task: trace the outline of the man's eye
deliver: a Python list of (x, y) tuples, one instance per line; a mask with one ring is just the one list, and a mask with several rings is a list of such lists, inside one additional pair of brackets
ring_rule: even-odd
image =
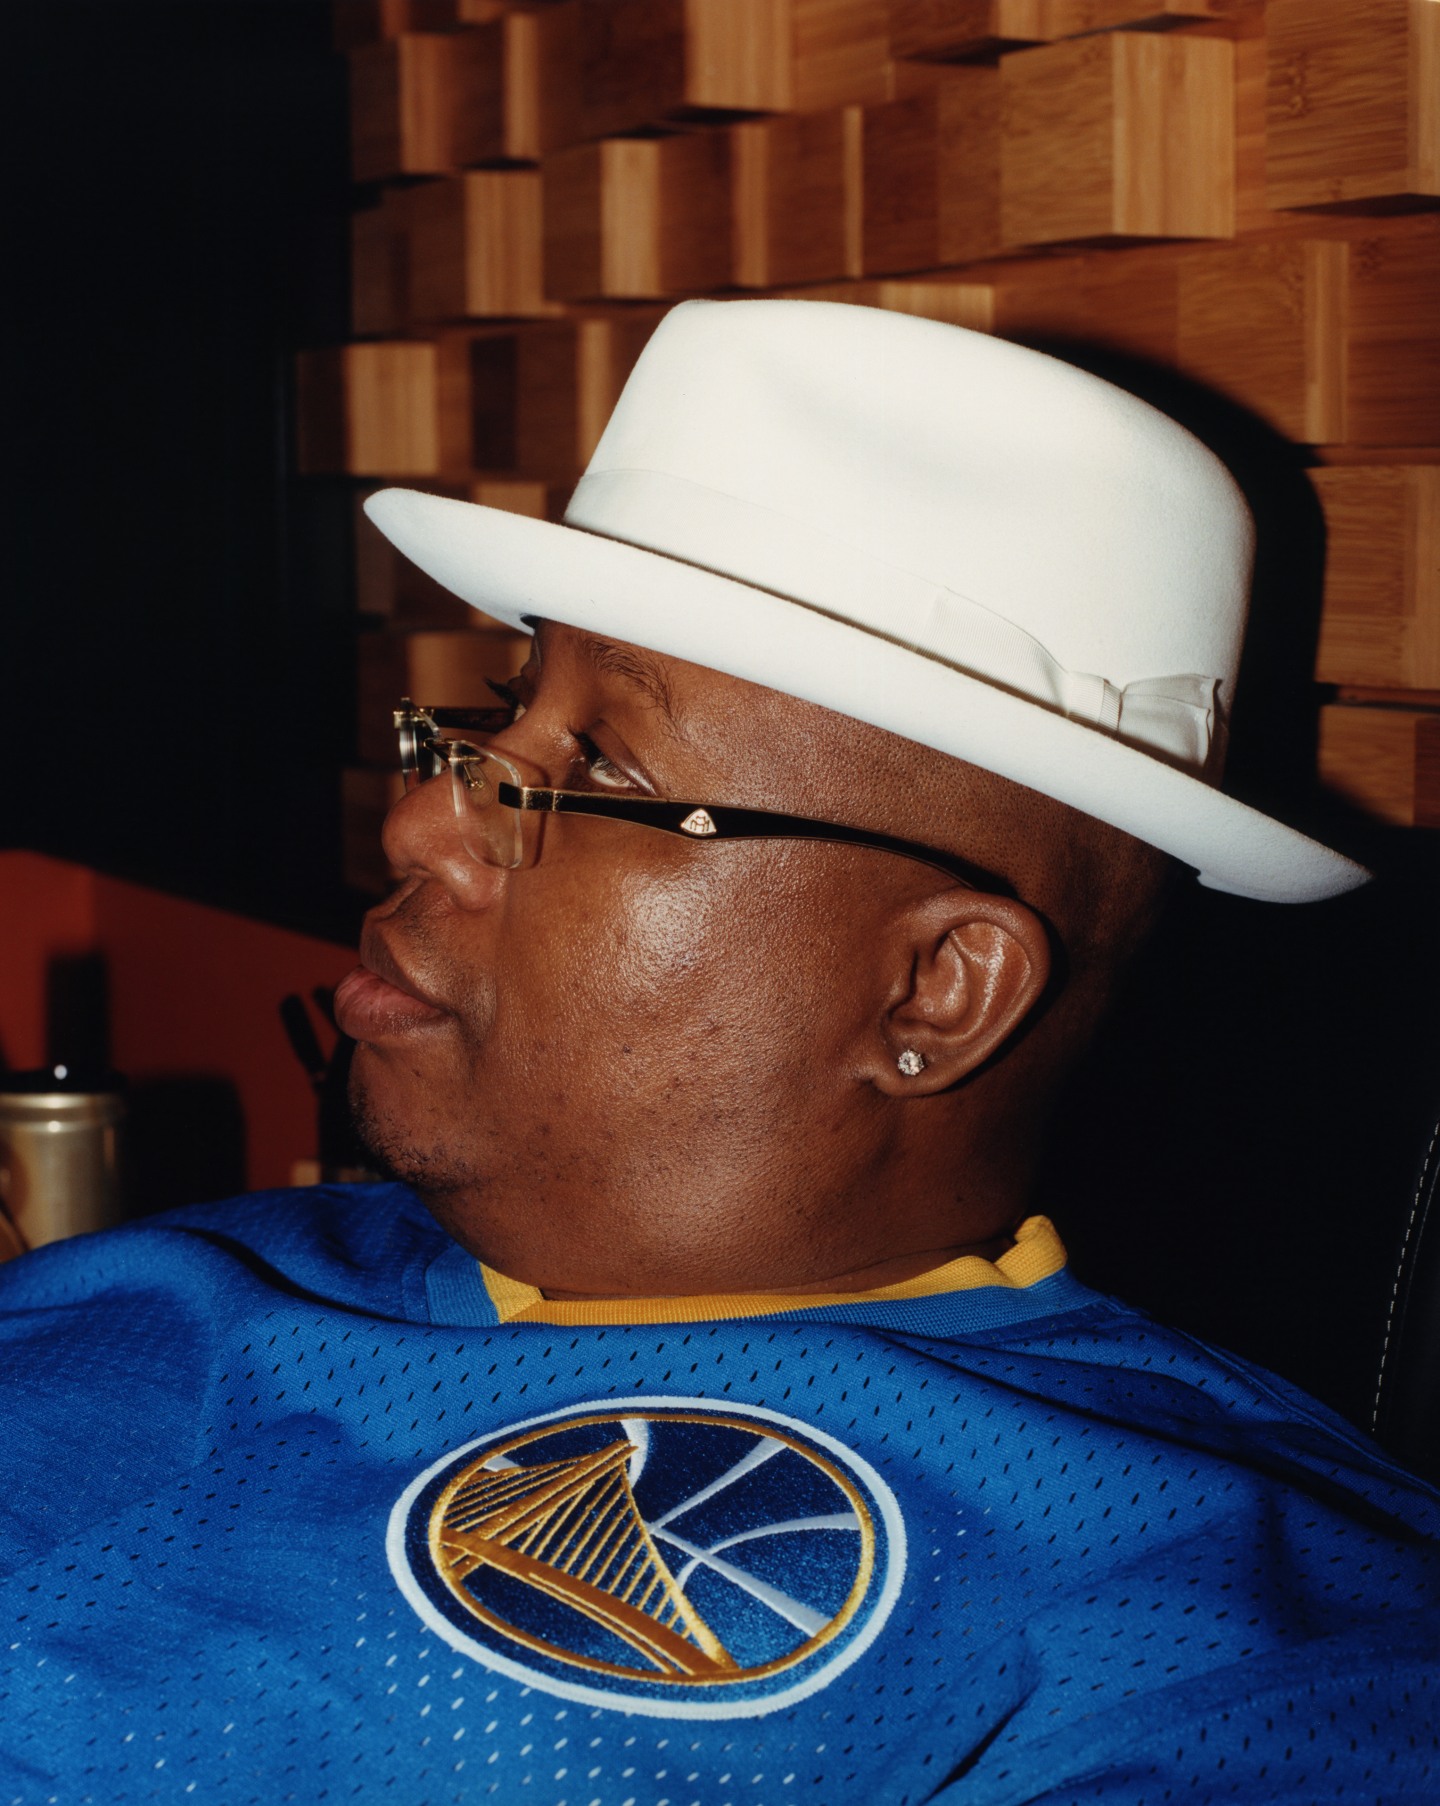
[(611, 788), (622, 788), (631, 787), (631, 780), (628, 775), (611, 761), (587, 736), (577, 733), (575, 737), (583, 757), (587, 776), (598, 785)]

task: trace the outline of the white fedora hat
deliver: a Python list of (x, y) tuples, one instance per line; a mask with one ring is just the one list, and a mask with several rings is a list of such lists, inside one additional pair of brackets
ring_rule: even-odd
[(560, 525), (413, 491), (383, 490), (366, 503), (372, 520), (416, 564), (464, 600), (518, 627), (540, 616), (633, 643), (797, 696), (973, 763), (1084, 811), (1174, 855), (1214, 888), (1275, 901), (1318, 900), (1363, 883), (1364, 868), (1222, 793), (1217, 783), (1246, 614), (1252, 521), (1232, 477), (1194, 437), (1145, 403), (1066, 363), (985, 335), (909, 316), (831, 302), (688, 301), (670, 312), (646, 346)]

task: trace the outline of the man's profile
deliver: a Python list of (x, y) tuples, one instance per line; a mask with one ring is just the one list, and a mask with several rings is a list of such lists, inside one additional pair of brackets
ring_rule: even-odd
[(1262, 905), (1306, 902), (1364, 881), (1354, 864), (1226, 796), (1219, 785), (1249, 584), (1250, 522), (1230, 476), (1194, 438), (1141, 402), (1053, 359), (958, 329), (826, 303), (738, 302), (676, 308), (643, 356), (561, 527), (393, 490), (370, 503), (380, 529), (467, 602), (535, 634), (529, 661), (488, 713), (403, 704), (396, 717), (407, 792), (385, 827), (398, 887), (367, 919), (360, 966), (340, 988), (358, 1124), (394, 1183), (240, 1198), (28, 1256), (0, 1273), (13, 1458), (3, 1514), (5, 1798), (614, 1802), (1425, 1800), (1436, 1787), (1437, 1499), (1336, 1417), (1276, 1379), (1082, 1286), (1034, 1188), (1047, 1119), (1180, 867)]

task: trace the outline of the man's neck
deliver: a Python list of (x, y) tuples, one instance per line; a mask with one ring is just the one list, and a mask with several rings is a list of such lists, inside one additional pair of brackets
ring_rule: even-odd
[[(1002, 1235), (977, 1243), (946, 1246), (892, 1257), (828, 1277), (766, 1286), (762, 1291), (796, 1296), (838, 1293), (860, 1293), (902, 1283), (922, 1273), (967, 1256), (994, 1261), (1015, 1245), (1012, 1236)], [(588, 1302), (622, 1298), (631, 1294), (609, 1292), (599, 1293), (543, 1287), (541, 1297), (558, 1302)]]

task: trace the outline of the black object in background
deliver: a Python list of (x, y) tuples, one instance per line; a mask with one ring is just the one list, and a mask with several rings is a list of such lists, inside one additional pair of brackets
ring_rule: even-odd
[(311, 1082), (317, 1105), (316, 1156), (322, 1181), (355, 1182), (379, 1177), (367, 1166), (367, 1156), (356, 1135), (348, 1101), (348, 1078), (355, 1044), (337, 1028), (333, 1010), (333, 990), (318, 986), (310, 996), (331, 1047), (325, 1053), (307, 1000), (293, 993), (281, 999), (280, 1020), (295, 1054)]
[(5, 658), (0, 663), (5, 769), (24, 778), (8, 788), (0, 844), (29, 846), (263, 918), (348, 939), (355, 912), (339, 878), (339, 769), (352, 738), (354, 653), (346, 486), (292, 478), (291, 372), (296, 348), (348, 335), (348, 144), (344, 63), (331, 50), (327, 0), (31, 0), (5, 8), (9, 289)]

